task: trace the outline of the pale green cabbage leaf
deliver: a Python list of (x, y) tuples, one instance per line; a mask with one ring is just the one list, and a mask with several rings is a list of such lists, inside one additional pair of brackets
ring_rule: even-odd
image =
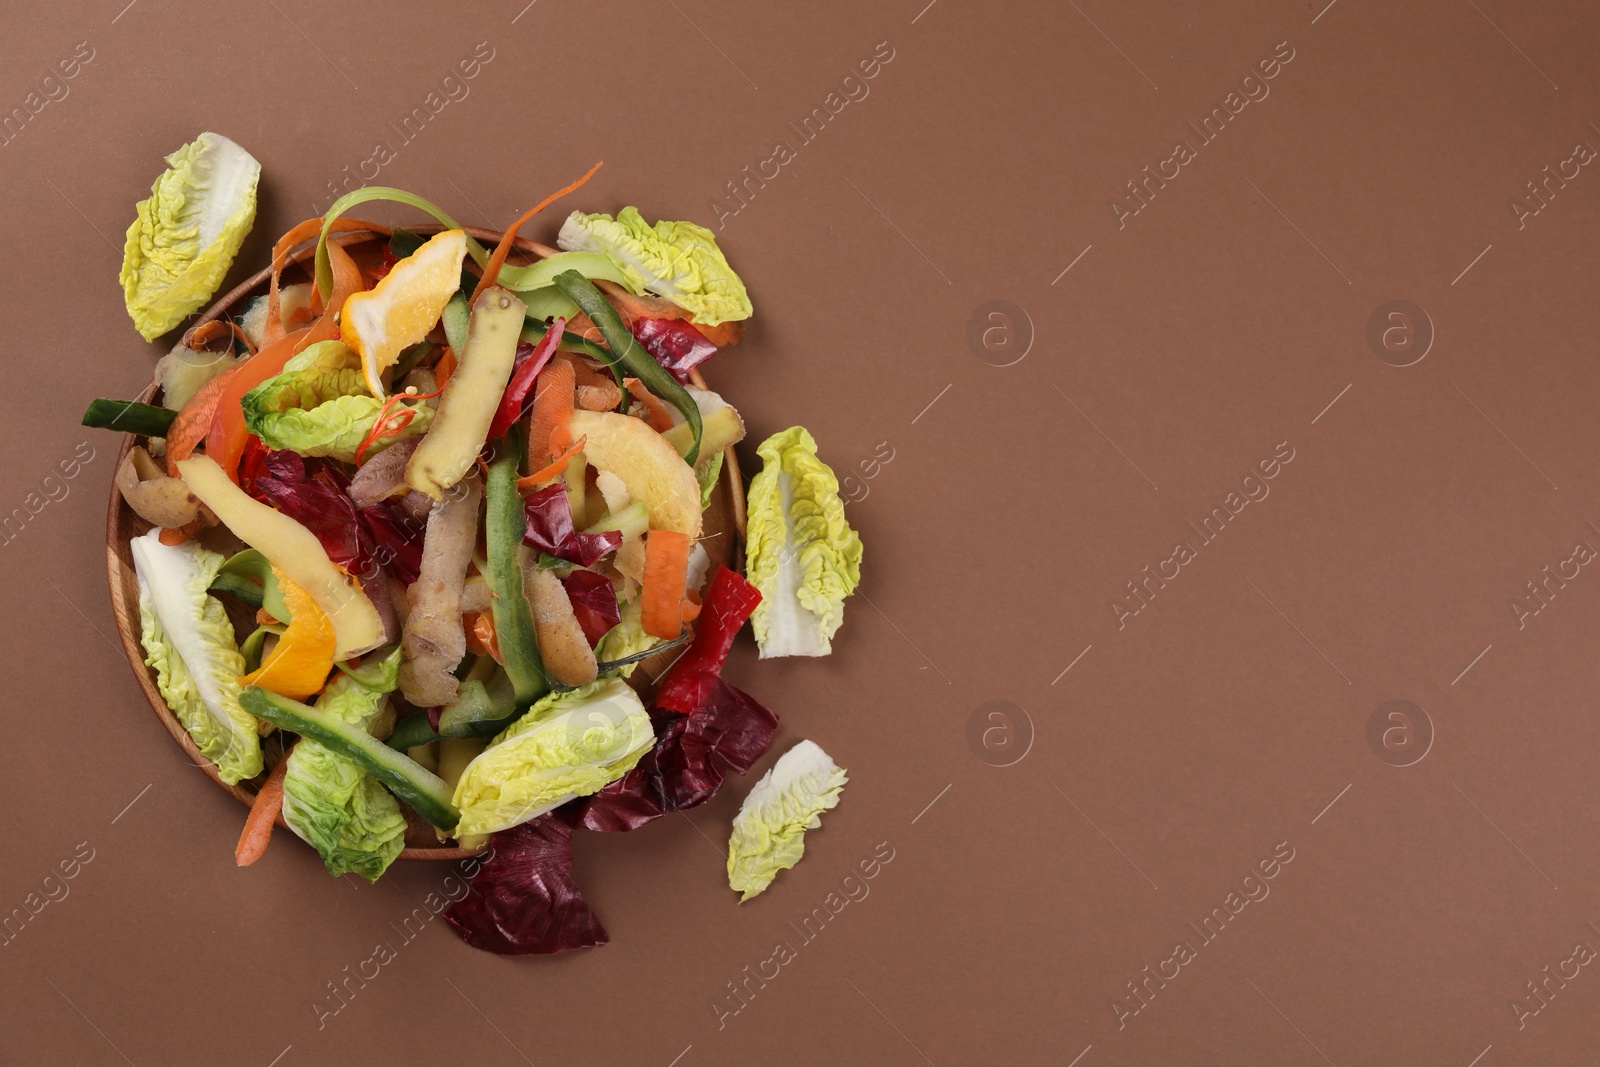
[(831, 651), (831, 639), (843, 621), (844, 600), (859, 584), (863, 547), (858, 535), (847, 522), (836, 476), (817, 456), (817, 445), (808, 431), (797, 426), (771, 436), (757, 448), (764, 466), (751, 482), (747, 499), (747, 578), (763, 595), (751, 618), (761, 658), (828, 655)]
[(724, 461), (724, 452), (718, 451), (711, 456), (700, 460), (694, 469), (700, 490), (702, 511), (706, 510), (709, 506), (722, 472)]
[[(330, 340), (310, 346), (287, 362), (282, 372), (244, 395), (241, 402), (247, 428), (273, 450), (289, 449), (305, 456), (325, 456), (344, 462), (355, 462), (355, 453), (372, 429), (384, 403), (370, 394), (360, 367), (360, 357), (340, 341)], [(382, 436), (368, 451), (368, 457), (399, 440), (424, 433), (430, 427), (436, 411), (423, 401), (397, 403), (390, 412), (409, 409), (416, 414), (400, 434)]]
[(493, 832), (526, 822), (574, 798), (595, 793), (633, 768), (654, 742), (653, 726), (638, 696), (625, 682), (612, 676), (573, 690), (548, 694), (499, 736), (464, 769), (453, 796), (461, 815), (457, 836)]
[[(379, 783), (350, 760), (313, 741), (303, 738), (290, 753), (284, 783), (283, 817), (292, 831), (319, 851), (331, 875), (354, 873), (375, 882), (403, 850), (406, 822), (398, 801)], [(381, 712), (387, 697), (397, 686), (402, 653), (398, 645), (391, 652), (355, 673), (341, 673), (317, 699), (316, 709), (349, 724), (366, 727)]]
[(295, 409), (309, 409), (341, 396), (370, 394), (365, 383), (359, 355), (339, 340), (328, 340), (311, 345), (291, 358), (280, 373), (247, 392), (240, 401), (247, 419), (259, 419), (265, 415)]
[(784, 754), (748, 794), (733, 822), (727, 865), (730, 887), (741, 894), (741, 903), (765, 891), (780, 870), (792, 868), (804, 856), (804, 831), (821, 826), (820, 813), (836, 806), (847, 775), (817, 744), (805, 739)]
[[(621, 603), (619, 610), (620, 621), (604, 634), (595, 649), (595, 658), (601, 662), (609, 662), (627, 658), (647, 650), (663, 642), (659, 639), (644, 632), (642, 628), (642, 608), (640, 598)], [(639, 662), (634, 662), (617, 669), (623, 678), (631, 676)]]
[(165, 333), (205, 304), (217, 290), (255, 219), (259, 163), (239, 145), (217, 133), (206, 132), (166, 158), (169, 168), (153, 184), (150, 197), (136, 205), (137, 217), (128, 228), (120, 277), (127, 309), (139, 333), (148, 340)]
[(158, 687), (165, 701), (205, 757), (215, 763), (222, 780), (230, 785), (259, 774), (263, 767), (257, 721), (239, 705), (239, 677), (245, 673), (245, 664), (223, 605), (206, 591), (224, 562), (223, 555), (207, 550), (192, 540), (176, 546), (162, 545), (157, 528), (132, 540), (130, 545), (140, 592), (141, 641), (146, 653), (146, 664), (156, 669)]
[(175, 411), (180, 410), (206, 383), (235, 366), (238, 361), (232, 354), (193, 350), (180, 340), (171, 351), (157, 362), (153, 376), (160, 387), (161, 405)]
[(693, 321), (710, 326), (749, 318), (753, 310), (744, 284), (730, 266), (710, 230), (690, 222), (661, 220), (652, 228), (634, 207), (624, 207), (615, 218), (605, 214), (587, 214), (575, 211), (565, 220), (558, 236), (558, 245), (564, 250), (602, 252), (616, 262), (635, 288), (649, 291), (669, 299), (691, 313)]

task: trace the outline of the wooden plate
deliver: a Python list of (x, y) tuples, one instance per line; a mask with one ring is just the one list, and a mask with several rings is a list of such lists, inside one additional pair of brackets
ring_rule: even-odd
[[(284, 754), (276, 734), (264, 743), (265, 770), (257, 778), (231, 786), (221, 781), (216, 766), (203, 756), (160, 694), (153, 669), (146, 667), (140, 637), (139, 591), (128, 542), (151, 527), (128, 507), (113, 483), (109, 499), (106, 551), (111, 604), (123, 647), (137, 681), (157, 719), (193, 764), (243, 805), (250, 806), (262, 781)], [(702, 541), (714, 563), (738, 566), (745, 529), (744, 485), (733, 448), (726, 450), (722, 477), (705, 512)], [(412, 826), (401, 860), (451, 860), (469, 855), (465, 850), (439, 845), (432, 831), (406, 810)], [(233, 313), (244, 301), (267, 291), (271, 271), (263, 269), (220, 299), (196, 321), (195, 326)], [(387, 237), (363, 231), (338, 237), (341, 244), (359, 262), (377, 262)], [(634, 687), (648, 691), (676, 654), (676, 650), (643, 662), (633, 676)], [(535, 259), (553, 255), (557, 250), (520, 238), (514, 247)], [(292, 255), (285, 275), (305, 266), (315, 253), (313, 244)], [(466, 226), (466, 232), (490, 247), (498, 243), (502, 234)], [(114, 471), (131, 448), (144, 440), (128, 433), (117, 454)], [(139, 401), (154, 402), (154, 384), (140, 394)], [(695, 385), (704, 388), (706, 384), (697, 371), (691, 376)], [(413, 227), (419, 233), (435, 232), (439, 227)]]

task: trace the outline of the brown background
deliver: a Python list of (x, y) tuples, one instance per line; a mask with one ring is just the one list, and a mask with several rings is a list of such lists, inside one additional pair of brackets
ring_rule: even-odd
[[(97, 457), (0, 552), (6, 593), (0, 645), (12, 696), (0, 721), (1, 911), (19, 906), (82, 841), (95, 857), (0, 955), (0, 1061), (22, 1064), (920, 1064), (1591, 1064), (1600, 1061), (1600, 972), (1588, 965), (1519, 1029), (1512, 1001), (1583, 942), (1600, 949), (1600, 723), (1594, 715), (1600, 582), (1587, 567), (1521, 629), (1509, 601), (1581, 542), (1600, 549), (1595, 277), (1600, 175), (1591, 163), (1519, 230), (1509, 200), (1581, 142), (1600, 147), (1594, 5), (1493, 0), (1190, 4), (897, 2), (752, 5), (713, 0), (372, 5), (113, 1), (5, 6), (0, 106), (16, 107), (81, 40), (95, 56), (0, 156), (7, 338), (0, 505), (18, 507), (84, 439)], [(799, 421), (862, 498), (849, 509), (867, 544), (865, 580), (829, 660), (759, 663), (744, 649), (728, 671), (784, 717), (779, 746), (810, 736), (848, 767), (853, 780), (799, 867), (744, 907), (725, 888), (722, 847), (747, 778), (705, 808), (626, 836), (580, 836), (577, 873), (614, 939), (607, 948), (548, 959), (501, 959), (468, 950), (439, 922), (405, 945), (392, 929), (447, 873), (405, 864), (376, 887), (327, 877), (313, 851), (285, 839), (248, 872), (230, 854), (244, 812), (185, 762), (143, 705), (112, 635), (100, 536), (115, 439), (75, 426), (89, 398), (136, 393), (160, 350), (133, 334), (115, 282), (123, 231), (167, 153), (206, 128), (233, 136), (263, 162), (261, 217), (232, 276), (259, 268), (273, 235), (327, 204), (326, 182), (357, 163), (481, 41), (495, 57), (378, 177), (496, 226), (603, 157), (580, 206), (713, 222), (712, 202), (884, 40), (894, 60), (719, 233), (758, 307), (748, 343), (707, 368), (759, 437)], [(1285, 40), (1296, 58), (1122, 230), (1109, 202)], [(1110, 602), (1285, 440), (1295, 459), (1122, 630)], [(1283, 841), (1296, 858), (1123, 1029), (1111, 1003)], [(895, 854), (869, 887), (720, 1030), (712, 1004), (883, 841)], [(1366, 344), (1373, 309), (1398, 298), (1419, 304), (1437, 336), (1420, 364), (1388, 366)], [(1393, 698), (1422, 706), (1434, 736), (1420, 763), (1368, 744), (1368, 719)], [(315, 1004), (383, 940), (399, 955), (319, 1030)], [(968, 319), (988, 299), (1019, 305), (999, 355), (968, 346)], [(997, 699), (1017, 708), (993, 722), (974, 710)]]

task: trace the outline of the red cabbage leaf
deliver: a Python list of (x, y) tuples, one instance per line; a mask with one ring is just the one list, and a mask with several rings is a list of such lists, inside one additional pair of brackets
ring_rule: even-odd
[(650, 318), (634, 318), (629, 327), (636, 339), (646, 351), (681, 383), (687, 384), (692, 370), (718, 351), (717, 347), (689, 322), (681, 320)]
[(443, 915), (471, 947), (503, 955), (545, 954), (607, 944), (609, 937), (572, 878), (571, 826), (548, 813), (532, 821), (495, 834), (491, 842), (492, 853), (471, 883), (471, 892), (451, 906)]
[(635, 829), (665, 814), (697, 806), (715, 796), (729, 773), (745, 774), (771, 743), (778, 721), (776, 714), (714, 673), (701, 673), (692, 679), (697, 701), (687, 715), (658, 709), (651, 711), (657, 738), (654, 746), (629, 773), (594, 795), (573, 802), (578, 824), (592, 830), (617, 832)]
[(565, 484), (559, 481), (532, 495), (526, 502), (527, 525), (524, 539), (525, 543), (554, 557), (586, 567), (592, 565), (608, 552), (615, 550), (622, 543), (622, 532), (609, 530), (598, 534), (578, 532), (574, 527)]
[(615, 590), (610, 579), (601, 574), (586, 570), (574, 570), (561, 581), (569, 597), (575, 616), (591, 647), (596, 647), (604, 634), (620, 622), (621, 616)]

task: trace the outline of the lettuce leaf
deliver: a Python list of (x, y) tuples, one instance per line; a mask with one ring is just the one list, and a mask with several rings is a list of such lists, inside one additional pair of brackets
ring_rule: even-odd
[(141, 336), (150, 340), (166, 332), (204, 305), (217, 290), (255, 219), (259, 163), (239, 145), (217, 133), (207, 132), (165, 158), (170, 168), (155, 181), (149, 198), (136, 205), (137, 216), (127, 231), (120, 279), (128, 312)]
[(567, 251), (603, 252), (619, 265), (635, 288), (647, 290), (667, 298), (691, 313), (694, 321), (710, 326), (751, 317), (752, 308), (745, 286), (731, 268), (710, 230), (689, 222), (661, 221), (651, 228), (635, 207), (624, 207), (614, 220), (610, 215), (573, 212), (562, 225), (557, 244)]
[[(269, 449), (292, 451), (309, 457), (328, 457), (344, 462), (355, 462), (355, 452), (370, 432), (384, 404), (367, 390), (358, 355), (340, 341), (332, 340), (314, 344), (292, 358), (278, 375), (250, 391), (241, 400), (246, 425)], [(409, 425), (397, 434), (381, 437), (368, 452), (368, 456), (401, 439), (426, 433), (435, 415), (434, 409), (422, 401), (398, 403), (391, 412), (409, 409), (415, 413)]]
[[(289, 755), (284, 784), (283, 817), (290, 830), (318, 850), (332, 876), (351, 872), (375, 882), (403, 849), (407, 822), (395, 798), (356, 764), (316, 742), (303, 738)], [(369, 726), (397, 685), (402, 650), (396, 645), (385, 657), (352, 673), (341, 673), (317, 700), (316, 709), (351, 725)]]
[(702, 512), (709, 508), (711, 499), (721, 475), (724, 462), (724, 452), (717, 451), (707, 458), (699, 460), (695, 468), (695, 473), (700, 488)]
[(525, 823), (576, 797), (592, 794), (632, 769), (655, 739), (650, 720), (636, 694), (619, 678), (606, 678), (574, 690), (550, 693), (535, 703), (524, 716), (505, 730), (462, 771), (453, 800), (460, 813), (457, 835), (494, 832)]
[(141, 642), (146, 652), (146, 664), (156, 669), (158, 689), (203, 755), (217, 765), (221, 779), (231, 785), (261, 773), (263, 762), (256, 720), (239, 705), (239, 676), (245, 673), (245, 662), (235, 643), (234, 631), (222, 603), (206, 592), (225, 561), (221, 554), (209, 551), (192, 540), (173, 547), (159, 541), (159, 528), (130, 541), (140, 592)]
[(246, 393), (240, 402), (248, 424), (265, 416), (297, 408), (308, 409), (342, 396), (369, 395), (358, 355), (340, 340), (327, 340), (310, 346), (290, 359), (279, 374)]
[[(344, 395), (309, 409), (295, 408), (262, 416), (249, 428), (269, 449), (293, 451), (307, 457), (326, 457), (354, 464), (356, 451), (371, 431), (384, 403), (371, 395)], [(425, 433), (433, 421), (435, 409), (419, 402), (398, 404), (396, 408), (410, 408), (416, 412), (412, 421), (398, 434), (381, 437), (367, 453), (368, 457), (399, 440)]]
[(747, 577), (763, 595), (751, 619), (762, 659), (798, 655), (819, 656), (831, 653), (831, 639), (843, 621), (844, 600), (859, 585), (863, 543), (847, 522), (836, 476), (817, 456), (817, 445), (808, 431), (797, 426), (771, 436), (757, 448), (765, 464), (750, 484), (747, 503)]
[(804, 856), (804, 830), (820, 827), (820, 813), (837, 805), (841, 791), (849, 778), (817, 744), (805, 739), (785, 753), (749, 793), (733, 823), (727, 867), (730, 887), (741, 894), (741, 904), (764, 891), (780, 870), (791, 868)]
[(155, 380), (160, 385), (161, 405), (178, 412), (207, 382), (235, 366), (238, 361), (232, 354), (193, 350), (180, 340), (171, 351), (157, 362), (154, 373)]
[[(595, 650), (596, 659), (603, 662), (621, 660), (645, 651), (663, 642), (652, 636), (644, 633), (642, 626), (642, 604), (638, 597), (619, 606), (620, 620), (601, 638)], [(630, 677), (639, 663), (631, 663), (618, 669), (623, 678)]]
[(374, 660), (370, 657), (362, 667), (342, 670), (316, 701), (317, 710), (352, 725), (369, 726), (382, 709), (384, 698), (397, 688), (402, 656), (401, 646), (396, 645), (384, 652), (381, 658)]

